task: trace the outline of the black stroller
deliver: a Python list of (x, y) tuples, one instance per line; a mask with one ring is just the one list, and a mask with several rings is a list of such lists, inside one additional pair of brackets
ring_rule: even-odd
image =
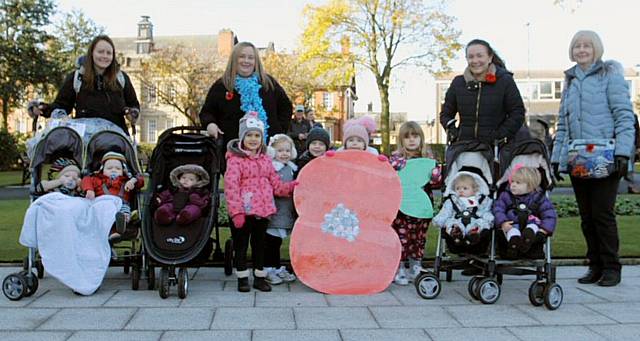
[[(495, 191), (494, 182), (494, 152), (489, 144), (476, 141), (459, 141), (449, 146), (446, 151), (446, 168), (444, 169), (443, 204), (445, 200), (453, 191), (453, 181), (458, 173), (465, 172), (481, 180), (480, 192), (486, 199), (492, 199)], [(489, 233), (480, 233), (480, 239), (477, 243), (470, 245), (464, 244), (456, 245), (442, 226), (439, 231), (434, 263), (432, 271), (423, 271), (416, 278), (414, 282), (418, 295), (425, 299), (433, 299), (437, 297), (441, 290), (440, 273), (445, 272), (447, 283), (452, 280), (453, 270), (467, 267), (472, 255), (485, 254), (489, 243)], [(459, 212), (464, 222), (464, 215), (471, 212)], [(454, 259), (450, 256), (448, 252), (460, 256)]]
[[(532, 245), (531, 250), (520, 259), (516, 260), (496, 260), (496, 251), (502, 255), (506, 247), (506, 239), (501, 231), (497, 227), (493, 229), (489, 257), (473, 257), (472, 265), (483, 269), (483, 275), (473, 276), (469, 283), (468, 290), (471, 297), (487, 304), (495, 303), (500, 295), (503, 274), (516, 275), (535, 275), (536, 279), (531, 284), (528, 291), (530, 303), (535, 306), (540, 306), (544, 304), (547, 309), (554, 310), (559, 308), (563, 300), (563, 290), (555, 281), (556, 268), (551, 262), (551, 238), (547, 237), (545, 241), (539, 242)], [(547, 196), (553, 186), (553, 182), (548, 151), (543, 141), (532, 138), (526, 138), (515, 142), (502, 149), (500, 154), (501, 176), (496, 184), (500, 192), (505, 190), (513, 167), (517, 164), (538, 169), (542, 179), (541, 186)], [(523, 214), (525, 218), (531, 213), (526, 210)], [(527, 209), (524, 207), (516, 209)]]
[[(124, 155), (127, 161), (127, 167), (129, 172), (134, 176), (142, 174), (141, 168), (137, 156), (137, 152), (129, 137), (119, 131), (111, 130), (104, 130), (93, 134), (87, 143), (86, 148), (86, 157), (84, 171), (86, 175), (100, 170), (101, 160), (105, 153), (112, 151)], [(140, 239), (140, 218), (136, 219), (133, 213), (132, 218), (127, 224), (126, 229), (122, 235), (119, 242), (112, 246), (116, 249), (124, 249), (123, 255), (118, 257), (117, 261), (122, 261), (124, 273), (127, 274), (131, 273), (131, 285), (133, 290), (138, 290), (143, 268), (144, 251)], [(141, 202), (142, 196), (140, 191), (129, 203), (132, 212), (138, 211), (138, 217), (143, 215)]]
[[(187, 266), (207, 260), (215, 244), (214, 257), (222, 254), (219, 243), (218, 214), (219, 199), (218, 188), (221, 157), (221, 147), (215, 140), (202, 134), (200, 127), (174, 127), (163, 132), (153, 152), (148, 168), (150, 182), (145, 195), (145, 205), (142, 231), (145, 249), (148, 254), (148, 265), (149, 283), (153, 283), (156, 265), (160, 267), (159, 294), (162, 299), (169, 297), (171, 285), (177, 285), (178, 295), (181, 299), (188, 295), (188, 273)], [(171, 187), (170, 173), (175, 167), (186, 164), (196, 164), (202, 166), (209, 174), (210, 180), (208, 188), (212, 196), (208, 210), (203, 211), (203, 216), (188, 226), (178, 226), (174, 224), (168, 226), (156, 224), (153, 217), (157, 205), (153, 200), (157, 194)], [(211, 240), (210, 235), (215, 226), (215, 240)], [(176, 267), (179, 271), (176, 277)]]
[[(33, 153), (30, 157), (31, 178), (30, 195), (31, 202), (37, 199), (36, 186), (43, 180), (42, 172), (46, 164), (50, 164), (60, 157), (65, 157), (74, 159), (81, 166), (83, 159), (83, 142), (81, 137), (74, 129), (64, 126), (60, 126), (52, 129), (37, 143)], [(8, 275), (3, 281), (3, 292), (6, 297), (11, 300), (19, 300), (24, 297), (28, 297), (32, 295), (37, 291), (38, 285), (38, 278), (42, 279), (44, 275), (44, 268), (36, 248), (29, 247), (28, 252), (28, 256), (23, 259), (23, 271)], [(34, 267), (36, 270), (35, 274), (33, 271)]]

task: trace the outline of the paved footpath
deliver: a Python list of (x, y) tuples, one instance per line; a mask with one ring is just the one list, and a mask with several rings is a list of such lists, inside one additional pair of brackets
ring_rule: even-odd
[[(530, 305), (527, 294), (532, 277), (505, 277), (501, 298), (495, 305), (484, 305), (470, 299), (467, 293), (467, 278), (455, 273), (453, 283), (443, 283), (443, 291), (437, 299), (428, 301), (418, 297), (413, 287), (391, 285), (385, 292), (371, 296), (334, 296), (317, 293), (299, 283), (275, 286), (273, 292), (237, 293), (235, 278), (225, 276), (220, 268), (191, 269), (190, 293), (185, 300), (177, 299), (175, 287), (167, 300), (159, 299), (157, 291), (132, 291), (128, 279), (119, 268), (111, 268), (101, 289), (91, 297), (78, 297), (54, 279), (44, 277), (35, 296), (13, 303), (0, 295), (0, 340), (118, 340), (323, 340), (533, 340), (639, 340), (640, 334), (640, 266), (625, 266), (623, 270), (623, 282), (618, 287), (604, 288), (593, 285), (578, 285), (575, 279), (585, 271), (584, 267), (558, 267), (558, 281), (564, 289), (565, 301), (556, 312)], [(0, 268), (0, 279), (17, 268)]]

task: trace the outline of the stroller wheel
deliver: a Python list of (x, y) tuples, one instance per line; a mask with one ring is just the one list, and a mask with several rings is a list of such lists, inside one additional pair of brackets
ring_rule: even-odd
[(37, 290), (39, 285), (39, 281), (37, 276), (34, 272), (29, 273), (28, 271), (22, 271), (18, 274), (24, 278), (26, 285), (26, 291), (25, 291), (23, 296), (25, 297), (29, 297), (33, 295)]
[(439, 279), (434, 275), (430, 273), (422, 273), (415, 281), (415, 285), (417, 293), (424, 299), (432, 299), (436, 298), (439, 294), (441, 290), (441, 285)]
[(473, 276), (470, 280), (468, 284), (468, 292), (471, 297), (476, 300), (480, 299), (479, 298), (477, 294), (477, 286), (478, 282), (484, 278), (484, 276), (476, 275), (478, 276)]
[(4, 295), (10, 300), (15, 301), (19, 300), (24, 297), (27, 290), (27, 286), (26, 279), (20, 274), (14, 274), (7, 275), (3, 281), (2, 287)]
[(41, 279), (44, 277), (44, 267), (41, 259), (38, 259), (35, 263), (35, 267), (37, 271), (37, 276), (40, 280)]
[(229, 276), (232, 274), (233, 268), (233, 241), (232, 239), (228, 239), (225, 243), (224, 252), (224, 269), (225, 275)]
[(164, 299), (168, 298), (170, 292), (169, 271), (166, 267), (163, 267), (160, 271), (160, 272), (159, 294), (162, 299)]
[(555, 310), (559, 308), (562, 303), (563, 299), (563, 291), (560, 285), (555, 283), (547, 285), (544, 291), (544, 304), (548, 310)]
[(128, 251), (124, 251), (123, 256), (124, 257), (123, 260), (124, 266), (123, 268), (124, 274), (129, 274), (130, 270), (131, 261), (130, 256), (129, 258), (130, 252)]
[(479, 300), (484, 304), (493, 304), (499, 299), (501, 291), (500, 285), (497, 282), (497, 281), (491, 278), (484, 278), (478, 282), (477, 287), (477, 295)]
[(132, 279), (131, 286), (134, 291), (139, 289), (139, 284), (141, 275), (141, 271), (140, 266), (135, 260), (132, 264), (132, 270), (131, 277)]
[(150, 290), (154, 290), (155, 288), (155, 269), (153, 266), (149, 265), (148, 267), (147, 274), (147, 289)]
[(544, 304), (544, 292), (545, 286), (544, 282), (542, 282), (535, 280), (537, 281), (532, 282), (532, 283), (529, 288), (528, 294), (530, 302), (533, 306), (540, 306)]
[(188, 293), (188, 272), (187, 268), (180, 268), (178, 274), (178, 296), (181, 300), (182, 299), (186, 298)]

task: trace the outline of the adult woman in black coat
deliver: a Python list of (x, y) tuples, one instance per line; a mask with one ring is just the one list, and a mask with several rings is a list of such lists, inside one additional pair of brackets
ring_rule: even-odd
[(222, 77), (214, 82), (209, 91), (199, 115), (201, 123), (212, 137), (217, 138), (221, 133), (224, 140), (224, 151), (229, 140), (238, 138), (239, 120), (247, 111), (255, 111), (265, 125), (265, 137), (269, 137), (279, 133), (286, 133), (292, 116), (292, 105), (284, 90), (275, 79), (266, 73), (260, 60), (258, 52), (254, 45), (248, 42), (240, 42), (234, 48), (229, 58), (225, 72)]
[(115, 58), (115, 47), (111, 39), (105, 35), (101, 35), (94, 38), (89, 46), (79, 71), (70, 73), (65, 79), (53, 103), (32, 106), (31, 110), (34, 115), (41, 115), (45, 117), (50, 117), (52, 112), (56, 111), (70, 114), (75, 107), (75, 118), (102, 118), (110, 121), (122, 128), (124, 132), (128, 133), (125, 122), (125, 116), (134, 121), (138, 116), (140, 104), (137, 99), (135, 90), (128, 75), (121, 70)]
[[(525, 110), (521, 96), (510, 72), (506, 70), (504, 63), (486, 41), (475, 39), (468, 43), (465, 50), (468, 65), (463, 74), (455, 77), (447, 91), (440, 115), (440, 122), (447, 131), (449, 141), (462, 140), (478, 140), (490, 143), (497, 141), (501, 142), (513, 138), (524, 122)], [(459, 117), (459, 122), (456, 126), (456, 113)]]

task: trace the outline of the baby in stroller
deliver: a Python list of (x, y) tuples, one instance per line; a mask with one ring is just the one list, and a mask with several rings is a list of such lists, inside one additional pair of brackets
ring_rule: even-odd
[[(557, 215), (554, 207), (550, 200), (540, 188), (541, 182), (541, 173), (533, 167), (524, 167), (520, 164), (515, 164), (509, 178), (509, 186), (499, 196), (493, 208), (496, 226), (501, 228), (507, 241), (506, 258), (515, 259), (527, 255), (530, 251), (533, 244), (544, 242), (545, 236), (550, 235), (555, 231)], [(529, 257), (539, 258), (544, 256), (543, 254), (537, 255), (530, 254)]]
[(191, 164), (187, 164), (174, 168), (170, 173), (170, 180), (174, 188), (165, 190), (159, 194), (156, 200), (159, 207), (154, 213), (154, 217), (157, 222), (162, 225), (168, 225), (175, 221), (179, 225), (187, 225), (199, 219), (202, 215), (202, 211), (208, 207), (210, 200), (210, 194), (206, 187), (209, 183), (209, 176), (206, 170), (199, 165)]
[(92, 200), (101, 195), (109, 194), (117, 196), (121, 198), (123, 202), (121, 209), (116, 215), (116, 229), (110, 233), (109, 240), (115, 242), (119, 241), (126, 228), (126, 225), (130, 218), (131, 214), (131, 209), (129, 205), (134, 194), (134, 190), (138, 190), (144, 186), (144, 178), (142, 175), (132, 176), (127, 167), (127, 160), (123, 154), (111, 151), (104, 154), (101, 160), (101, 165), (98, 171), (82, 179), (82, 188), (86, 193), (86, 198)]
[[(52, 164), (48, 173), (48, 180), (44, 180), (35, 185), (35, 189), (34, 194), (38, 196), (51, 192), (59, 192), (66, 195), (75, 196), (80, 196), (81, 192), (80, 185), (80, 169), (77, 162), (74, 159), (65, 157), (58, 157)], [(57, 177), (53, 179), (54, 173), (57, 173)]]
[(489, 196), (488, 184), (477, 174), (467, 171), (461, 171), (451, 177), (447, 186), (442, 207), (438, 214), (433, 219), (434, 224), (440, 227), (444, 227), (446, 233), (455, 246), (470, 245), (475, 245), (479, 243), (483, 234), (489, 231), (493, 223), (494, 218), (491, 212), (492, 200)]

